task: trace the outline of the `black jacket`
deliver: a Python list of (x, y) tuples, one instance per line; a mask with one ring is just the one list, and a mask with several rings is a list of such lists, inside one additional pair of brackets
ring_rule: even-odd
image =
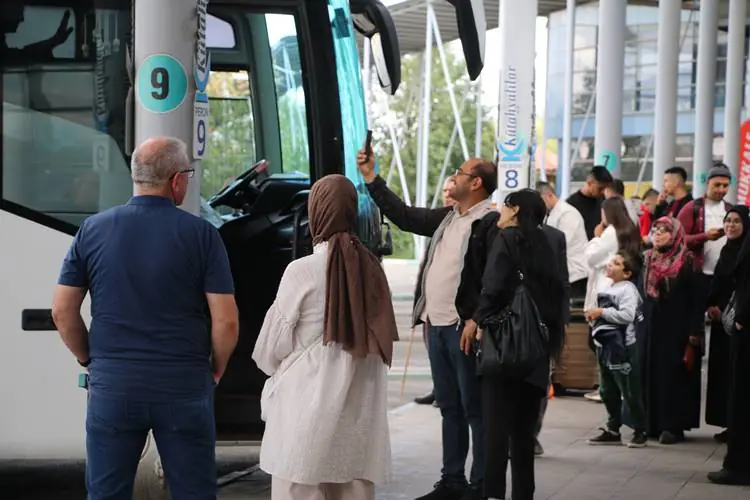
[[(456, 299), (456, 307), (461, 320), (477, 319), (475, 315), (482, 286), (482, 281), (489, 252), (498, 233), (497, 222), (499, 218), (499, 212), (491, 212), (473, 223), (471, 234), (466, 254), (459, 287)], [(542, 228), (549, 240), (560, 270), (560, 278), (565, 285), (565, 293), (561, 298), (564, 314), (563, 323), (567, 323), (569, 319), (569, 291), (570, 287), (567, 263), (566, 241), (564, 233), (548, 225), (543, 225)]]
[[(625, 340), (627, 325), (619, 325), (608, 322), (600, 317), (594, 323), (592, 327), (592, 337), (602, 346), (598, 353), (600, 362), (606, 366), (613, 366), (622, 365), (628, 361), (627, 351), (625, 345)], [(598, 307), (603, 309), (612, 307), (617, 308), (617, 306), (609, 295), (605, 294), (599, 294), (598, 299)]]
[[(413, 207), (409, 206), (397, 195), (388, 188), (385, 180), (378, 176), (373, 182), (367, 185), (368, 192), (379, 208), (382, 214), (401, 230), (426, 237), (432, 237), (435, 232), (452, 208), (448, 207), (432, 208)], [(414, 306), (418, 303), (422, 295), (422, 283), (427, 259), (425, 254), (420, 265), (414, 295)], [(417, 320), (417, 324), (422, 322)]]

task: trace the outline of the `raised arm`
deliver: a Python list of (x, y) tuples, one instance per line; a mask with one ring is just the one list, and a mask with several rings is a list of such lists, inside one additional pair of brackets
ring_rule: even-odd
[(442, 207), (435, 209), (409, 206), (387, 187), (385, 180), (380, 177), (375, 173), (373, 156), (368, 157), (361, 151), (358, 157), (358, 165), (367, 187), (369, 193), (383, 214), (387, 218), (402, 230), (424, 236), (431, 237), (451, 209)]

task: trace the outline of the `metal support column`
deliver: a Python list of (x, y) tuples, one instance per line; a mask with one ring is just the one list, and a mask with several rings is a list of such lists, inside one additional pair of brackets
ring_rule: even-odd
[(497, 140), (498, 188), (494, 202), (498, 202), (511, 192), (529, 187), (532, 176), (533, 161), (531, 148), (533, 144), (534, 92), (535, 30), (538, 7), (538, 0), (500, 0), (499, 13), (500, 42), (498, 48), (500, 64), (500, 86), (499, 90)]
[(476, 101), (475, 105), (476, 109), (475, 124), (475, 147), (474, 156), (478, 158), (482, 156), (482, 137), (484, 113), (482, 101), (483, 93), (482, 75), (477, 78), (475, 85), (476, 93)]
[[(420, 149), (419, 160), (417, 167), (417, 179), (416, 206), (421, 207), (427, 207), (428, 189), (429, 147), (431, 102), (432, 98), (431, 90), (433, 35), (431, 16), (432, 6), (431, 0), (427, 0), (427, 5), (425, 46), (423, 66), (421, 120), (419, 125), (420, 139), (419, 145)], [(420, 259), (424, 252), (425, 237), (416, 237), (415, 242), (416, 259)]]
[(599, 6), (599, 35), (597, 55), (596, 112), (594, 145), (596, 156), (596, 164), (606, 166), (615, 178), (620, 176), (620, 162), (622, 135), (624, 56), (627, 0), (601, 0)]
[(368, 119), (368, 123), (370, 123), (371, 114), (370, 111), (371, 107), (370, 105), (372, 85), (371, 74), (371, 68), (372, 64), (371, 59), (371, 43), (369, 38), (365, 37), (363, 41), (363, 50), (362, 77), (364, 94), (365, 108), (366, 115)]
[(723, 161), (731, 170), (733, 177), (733, 181), (727, 198), (734, 203), (737, 196), (737, 181), (739, 160), (740, 127), (742, 108), (745, 48), (745, 26), (747, 11), (747, 0), (729, 0), (729, 13), (728, 40), (726, 70), (726, 99), (724, 109), (724, 145), (725, 151)]
[(172, 136), (187, 142), (189, 155), (196, 160), (192, 166), (196, 172), (190, 182), (187, 196), (181, 208), (198, 215), (200, 208), (200, 159), (205, 151), (208, 127), (206, 121), (199, 119), (208, 117), (208, 105), (203, 92), (208, 76), (208, 52), (205, 45), (207, 0), (188, 1), (180, 0), (136, 0), (134, 11), (135, 34), (134, 47), (136, 112), (136, 145), (153, 136)]
[(572, 116), (573, 82), (574, 51), (576, 8), (576, 0), (567, 0), (566, 15), (566, 53), (564, 83), (564, 109), (563, 114), (562, 155), (562, 165), (560, 165), (558, 175), (559, 192), (562, 199), (567, 199), (570, 189), (571, 182), (572, 164), (571, 146), (572, 138)]
[(713, 148), (716, 68), (718, 22), (718, 0), (701, 0), (700, 5), (698, 48), (696, 78), (696, 90), (695, 141), (694, 152), (692, 193), (695, 198), (701, 197), (705, 190), (706, 175), (713, 162)]
[(653, 182), (654, 188), (660, 191), (662, 187), (664, 172), (671, 167), (675, 156), (675, 151), (677, 100), (677, 82), (680, 44), (681, 0), (663, 0), (659, 2), (658, 49), (658, 59), (657, 64), (654, 139)]

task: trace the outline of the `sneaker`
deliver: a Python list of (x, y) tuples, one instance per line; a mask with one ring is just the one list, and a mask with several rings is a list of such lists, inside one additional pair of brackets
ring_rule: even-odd
[(482, 488), (473, 485), (466, 488), (460, 500), (482, 500)]
[(679, 443), (685, 441), (684, 433), (682, 432), (675, 433), (667, 431), (663, 431), (660, 436), (659, 439), (660, 444), (667, 445), (671, 445)]
[(467, 488), (466, 486), (461, 486), (445, 484), (442, 480), (434, 484), (434, 490), (416, 499), (417, 500), (462, 500)]
[(592, 392), (591, 392), (584, 395), (584, 398), (590, 401), (598, 403), (602, 403), (601, 397), (599, 391), (597, 390)]
[(633, 435), (630, 441), (627, 446), (630, 448), (641, 448), (646, 447), (647, 443), (647, 437), (645, 433), (640, 431), (636, 431)]
[(599, 429), (602, 431), (599, 435), (588, 440), (588, 444), (593, 445), (622, 445), (622, 439), (620, 434), (610, 430), (603, 427)]

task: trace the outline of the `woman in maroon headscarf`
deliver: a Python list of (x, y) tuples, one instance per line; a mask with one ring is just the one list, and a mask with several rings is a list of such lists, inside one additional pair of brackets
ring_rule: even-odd
[(320, 179), (312, 188), (309, 200), (309, 224), (314, 246), (313, 254), (291, 262), (282, 278), (276, 299), (267, 314), (252, 357), (260, 369), (269, 375), (261, 399), (262, 417), (266, 424), (260, 455), (260, 468), (272, 475), (272, 500), (331, 499), (370, 500), (374, 498), (374, 485), (385, 482), (390, 472), (390, 442), (387, 418), (387, 371), (392, 359), (393, 343), (398, 337), (389, 287), (380, 262), (355, 236), (358, 205), (355, 187), (345, 176), (331, 175)]
[(644, 295), (643, 320), (645, 343), (645, 384), (644, 401), (647, 413), (648, 432), (650, 437), (659, 439), (662, 444), (673, 444), (684, 440), (684, 431), (699, 427), (700, 423), (701, 361), (701, 343), (704, 329), (703, 310), (695, 301), (697, 296), (693, 258), (685, 243), (685, 233), (678, 220), (670, 217), (662, 217), (654, 223), (653, 248), (646, 253), (642, 278), (642, 286)]

